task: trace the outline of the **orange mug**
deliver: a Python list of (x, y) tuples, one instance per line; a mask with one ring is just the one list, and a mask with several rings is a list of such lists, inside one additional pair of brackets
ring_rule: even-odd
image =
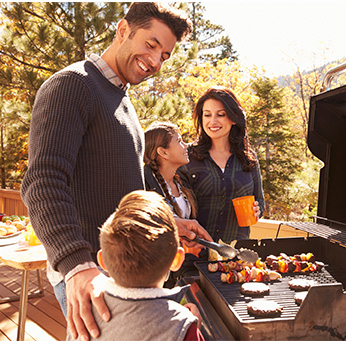
[(244, 227), (253, 225), (257, 223), (257, 219), (254, 215), (255, 212), (254, 212), (253, 208), (255, 199), (253, 195), (251, 196), (245, 196), (232, 199), (233, 204), (237, 218), (238, 224), (240, 227)]

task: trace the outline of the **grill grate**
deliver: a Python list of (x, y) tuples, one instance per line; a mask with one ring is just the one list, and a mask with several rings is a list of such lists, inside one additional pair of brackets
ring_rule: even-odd
[[(265, 321), (267, 318), (259, 317), (255, 317), (249, 314), (247, 310), (247, 304), (251, 301), (265, 298), (267, 300), (273, 300), (284, 307), (279, 317), (270, 318), (270, 321), (292, 319), (294, 319), (300, 307), (300, 306), (295, 303), (294, 296), (296, 292), (288, 287), (288, 283), (291, 279), (298, 278), (302, 278), (312, 280), (319, 284), (338, 283), (328, 271), (324, 268), (321, 272), (317, 272), (305, 274), (300, 273), (284, 274), (281, 280), (268, 283), (270, 290), (269, 294), (262, 297), (257, 298), (249, 296), (244, 296), (240, 291), (241, 283), (235, 283), (229, 284), (221, 282), (220, 277), (220, 272), (212, 273), (208, 272), (208, 262), (197, 262), (196, 265), (200, 273), (200, 277), (206, 279), (217, 293), (223, 298), (227, 304), (231, 306), (234, 313), (241, 323), (247, 322)], [(209, 297), (212, 302), (213, 298)]]

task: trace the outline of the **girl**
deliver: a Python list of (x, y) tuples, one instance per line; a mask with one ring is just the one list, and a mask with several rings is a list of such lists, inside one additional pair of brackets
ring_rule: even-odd
[(187, 148), (188, 146), (182, 139), (179, 132), (178, 127), (170, 123), (154, 123), (145, 131), (145, 146), (144, 161), (145, 165), (144, 169), (146, 190), (153, 190), (165, 197), (167, 202), (176, 216), (185, 219), (196, 218), (196, 204), (192, 192), (183, 186), (179, 177), (175, 172), (179, 167), (188, 163), (189, 159)]
[[(188, 149), (188, 145), (184, 143), (181, 137), (177, 126), (170, 123), (154, 123), (145, 131), (145, 147), (144, 160), (145, 164), (144, 168), (145, 182), (146, 190), (150, 190), (155, 191), (164, 197), (171, 208), (174, 215), (184, 219), (196, 218), (197, 214), (196, 202), (192, 191), (183, 186), (179, 177), (176, 172), (179, 167), (189, 162)], [(199, 274), (193, 264), (197, 260), (208, 260), (208, 251), (199, 244), (192, 248), (188, 248), (183, 244), (186, 253), (183, 265), (178, 272), (172, 273), (168, 281), (166, 282), (165, 287), (173, 287), (179, 278)]]

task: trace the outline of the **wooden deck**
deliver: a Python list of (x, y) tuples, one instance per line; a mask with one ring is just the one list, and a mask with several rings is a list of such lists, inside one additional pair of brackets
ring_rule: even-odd
[[(41, 341), (66, 340), (66, 321), (60, 309), (60, 307), (54, 295), (53, 289), (46, 276), (46, 270), (42, 270), (42, 274), (44, 291), (44, 296), (39, 298), (32, 298), (28, 300), (26, 325), (25, 330), (25, 341)], [(19, 301), (0, 304), (0, 341), (16, 340), (18, 319), (19, 315), (18, 311)], [(22, 271), (0, 263), (0, 297), (6, 297), (20, 294)], [(34, 291), (38, 288), (36, 270), (30, 272), (30, 278), (29, 293)]]

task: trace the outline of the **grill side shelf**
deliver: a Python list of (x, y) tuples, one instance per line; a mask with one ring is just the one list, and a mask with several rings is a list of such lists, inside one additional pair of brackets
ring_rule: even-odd
[(323, 238), (328, 240), (341, 246), (346, 247), (346, 231), (337, 229), (326, 225), (313, 222), (283, 222), (279, 224), (279, 225), (276, 237), (277, 239), (281, 225), (284, 225), (292, 227)]

